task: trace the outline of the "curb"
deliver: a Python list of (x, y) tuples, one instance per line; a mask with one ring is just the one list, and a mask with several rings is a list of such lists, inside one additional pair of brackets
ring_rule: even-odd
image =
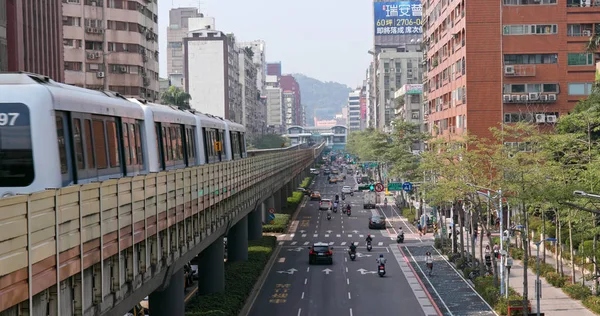
[[(272, 253), (270, 258), (262, 272), (251, 291), (243, 307), (238, 315), (243, 316), (247, 316), (250, 312), (272, 268), (282, 248), (276, 241), (276, 245), (275, 249)], [(307, 196), (304, 196), (300, 203), (299, 203), (290, 220), (290, 223), (297, 218), (299, 212), (303, 203)], [(288, 225), (283, 233), (288, 233), (291, 225)]]
[(407, 256), (406, 255), (402, 249), (401, 245), (397, 245), (398, 248), (402, 254), (408, 266), (417, 280), (426, 295), (437, 313), (438, 316), (442, 316), (443, 315), (436, 303), (424, 284), (419, 276), (410, 263)]

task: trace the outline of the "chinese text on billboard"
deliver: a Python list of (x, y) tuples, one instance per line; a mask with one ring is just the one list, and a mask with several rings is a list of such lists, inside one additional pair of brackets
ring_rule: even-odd
[(395, 2), (374, 2), (375, 35), (399, 35), (422, 34), (423, 30), (422, 25), (422, 6), (420, 1), (397, 1)]

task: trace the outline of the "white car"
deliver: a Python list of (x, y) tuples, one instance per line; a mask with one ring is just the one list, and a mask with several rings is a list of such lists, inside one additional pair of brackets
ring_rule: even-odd
[(353, 192), (352, 188), (349, 186), (343, 186), (341, 191), (343, 192), (341, 193), (348, 194), (352, 194)]

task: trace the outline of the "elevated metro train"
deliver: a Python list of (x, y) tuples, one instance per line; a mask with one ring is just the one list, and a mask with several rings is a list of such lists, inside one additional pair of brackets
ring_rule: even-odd
[(116, 93), (85, 89), (56, 82), (44, 76), (22, 73), (0, 74), (0, 197), (23, 193), (29, 193), (41, 190), (135, 175), (245, 158), (246, 157), (245, 128), (241, 125), (216, 116), (135, 99), (127, 99)]

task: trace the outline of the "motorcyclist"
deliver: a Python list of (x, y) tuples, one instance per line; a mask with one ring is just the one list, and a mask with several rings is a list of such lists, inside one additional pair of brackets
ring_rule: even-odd
[(404, 236), (404, 230), (403, 232), (402, 227), (399, 227), (398, 233), (399, 237), (400, 235), (403, 236)]
[(368, 234), (366, 238), (367, 243), (368, 243), (372, 242), (372, 238), (370, 234)]
[(357, 247), (354, 243), (353, 241), (349, 247), (350, 253), (356, 253)]
[(384, 265), (384, 267), (387, 261), (384, 257), (384, 255), (382, 254), (380, 254), (379, 258), (376, 259), (376, 260), (379, 266), (380, 265)]
[(336, 204), (339, 200), (339, 195), (336, 195), (335, 198), (335, 199)]
[(336, 209), (338, 208), (338, 201), (336, 200), (333, 204), (333, 208)]
[(330, 217), (332, 216), (332, 210), (330, 207), (327, 211), (327, 216)]
[(347, 210), (350, 211), (351, 210), (351, 206), (349, 203), (347, 206)]

